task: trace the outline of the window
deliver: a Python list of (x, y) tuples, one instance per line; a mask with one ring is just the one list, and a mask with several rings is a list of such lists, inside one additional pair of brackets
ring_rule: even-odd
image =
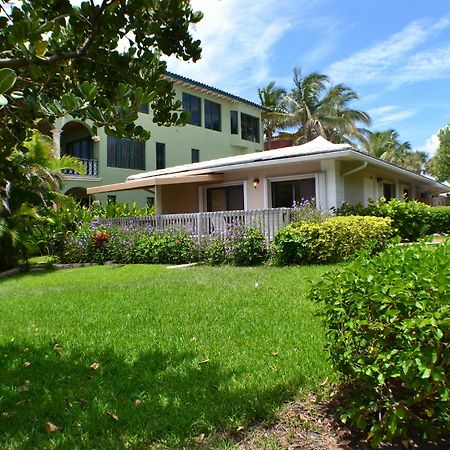
[(241, 135), (242, 139), (254, 142), (260, 142), (260, 137), (259, 118), (251, 116), (241, 112)]
[(163, 143), (158, 143), (157, 141), (156, 146), (156, 169), (163, 169), (166, 167), (165, 154), (165, 144)]
[(383, 183), (383, 197), (385, 197), (388, 201), (391, 199), (396, 197), (396, 191), (395, 184), (391, 183)]
[(145, 104), (141, 104), (139, 108), (139, 112), (148, 114), (149, 112), (149, 104), (147, 103), (143, 103)]
[(197, 126), (201, 126), (201, 99), (198, 97), (186, 93), (182, 93), (182, 99), (183, 107), (184, 111), (192, 113), (188, 123)]
[(93, 143), (91, 137), (84, 138), (65, 143), (64, 154), (66, 155), (70, 155), (80, 159), (93, 159)]
[(116, 202), (116, 195), (107, 195), (107, 203), (110, 204), (115, 204)]
[(231, 134), (239, 134), (238, 129), (238, 112), (236, 111), (230, 111), (230, 118), (231, 130)]
[(244, 200), (243, 185), (235, 185), (233, 186), (225, 186), (207, 189), (207, 212), (218, 211), (223, 211), (244, 210)]
[(271, 183), (272, 205), (273, 208), (282, 207), (294, 207), (294, 202), (297, 204), (301, 204), (305, 199), (310, 201), (316, 197), (315, 184), (315, 178), (304, 178), (306, 179), (280, 181)]
[(191, 151), (191, 161), (192, 163), (196, 163), (200, 161), (200, 153), (199, 149), (196, 149), (192, 148)]
[(140, 170), (145, 170), (145, 143), (137, 140), (127, 139), (108, 136), (107, 143), (107, 167), (113, 167)]
[(205, 100), (205, 128), (212, 129), (212, 130), (221, 131), (221, 105), (217, 103), (209, 101), (210, 100)]

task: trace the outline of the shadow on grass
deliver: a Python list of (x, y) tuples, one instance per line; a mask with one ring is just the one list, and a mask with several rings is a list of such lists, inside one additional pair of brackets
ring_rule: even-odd
[[(240, 424), (270, 416), (273, 406), (287, 399), (301, 383), (281, 384), (267, 390), (260, 388), (245, 390), (234, 388), (234, 379), (243, 375), (224, 371), (219, 365), (210, 362), (196, 363), (194, 354), (156, 351), (141, 354), (132, 364), (111, 350), (95, 353), (73, 350), (69, 353), (54, 343), (39, 347), (28, 347), (13, 343), (0, 349), (0, 448), (148, 448), (157, 443), (163, 444), (160, 448), (181, 448), (192, 445), (194, 439), (199, 433), (234, 427)], [(59, 430), (49, 433), (44, 430), (47, 422), (57, 425)], [(100, 364), (97, 370), (89, 367), (94, 363)]]

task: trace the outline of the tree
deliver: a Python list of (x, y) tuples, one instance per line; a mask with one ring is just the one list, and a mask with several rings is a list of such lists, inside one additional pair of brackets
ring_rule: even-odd
[(435, 156), (431, 159), (430, 164), (430, 168), (431, 174), (435, 177), (437, 181), (443, 182), (447, 181), (450, 182), (450, 124), (440, 130), (438, 134), (440, 144), (438, 148)]
[(203, 15), (192, 11), (189, 0), (88, 0), (75, 7), (69, 0), (23, 0), (14, 6), (8, 0), (0, 1), (0, 255), (0, 268), (12, 266), (19, 256), (26, 256), (33, 227), (39, 226), (40, 220), (36, 207), (47, 203), (57, 197), (58, 172), (65, 160), (56, 163), (52, 157), (40, 158), (43, 153), (35, 150), (40, 146), (32, 135), (32, 129), (44, 122), (51, 125), (59, 117), (70, 115), (75, 118), (91, 121), (94, 134), (97, 127), (104, 127), (106, 133), (143, 140), (150, 138), (150, 132), (135, 124), (141, 104), (151, 104), (154, 122), (163, 125), (183, 125), (189, 116), (181, 110), (181, 103), (174, 100), (172, 85), (164, 76), (167, 64), (161, 60), (161, 55), (174, 55), (185, 60), (200, 58), (200, 42), (192, 38), (189, 27), (199, 21)]
[(399, 135), (394, 129), (383, 131), (367, 132), (361, 141), (362, 150), (370, 155), (387, 161), (396, 164), (414, 172), (418, 173), (422, 172), (427, 161), (427, 156), (425, 152), (417, 151), (412, 151), (410, 143), (406, 141), (401, 143)]
[(65, 155), (57, 159), (52, 156), (52, 140), (35, 131), (29, 140), (24, 142), (23, 146), (26, 150), (14, 150), (6, 160), (4, 166), (0, 168), (6, 176), (6, 185), (0, 208), (0, 271), (15, 265), (20, 258), (26, 260), (35, 246), (34, 236), (38, 227), (45, 226), (45, 218), (39, 212), (39, 207), (57, 207), (64, 203), (66, 197), (59, 193), (63, 180), (61, 170), (68, 169), (79, 171), (83, 170), (82, 164), (74, 157)]
[(294, 68), (294, 86), (290, 93), (286, 95), (282, 103), (286, 112), (286, 119), (283, 126), (298, 128), (293, 134), (297, 143), (303, 143), (308, 142), (319, 136), (323, 137), (333, 142), (350, 142), (355, 139), (360, 139), (365, 131), (360, 125), (370, 125), (370, 118), (367, 113), (348, 107), (351, 102), (358, 99), (356, 92), (343, 84), (332, 86), (329, 77), (324, 74), (314, 73), (303, 76), (300, 69)]
[(268, 143), (269, 151), (271, 148), (272, 138), (275, 130), (283, 126), (283, 124), (286, 119), (286, 115), (282, 107), (282, 102), (286, 94), (285, 89), (276, 86), (274, 80), (266, 86), (262, 88), (258, 88), (258, 95), (262, 106), (268, 109), (268, 111), (263, 112), (262, 116), (264, 127), (264, 135)]
[(200, 58), (200, 42), (193, 39), (189, 31), (190, 24), (197, 23), (202, 16), (191, 9), (189, 0), (104, 0), (100, 2), (86, 1), (75, 7), (69, 0), (25, 0), (17, 6), (10, 6), (8, 1), (0, 1), (0, 69), (5, 69), (0, 72), (0, 152), (8, 151), (25, 140), (30, 129), (43, 119), (51, 123), (57, 118), (68, 114), (94, 123), (94, 127), (104, 127), (107, 134), (148, 139), (149, 133), (141, 127), (134, 124), (140, 104), (151, 103), (155, 123), (169, 125), (185, 124), (186, 114), (180, 113), (181, 103), (175, 102), (171, 83), (162, 77), (167, 65), (161, 60), (160, 55), (175, 55), (185, 60)]

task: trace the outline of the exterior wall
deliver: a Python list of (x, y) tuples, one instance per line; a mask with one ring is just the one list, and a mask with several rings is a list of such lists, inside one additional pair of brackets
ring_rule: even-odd
[[(279, 181), (285, 179), (308, 178), (313, 176), (316, 180), (316, 200), (318, 207), (325, 211), (329, 211), (331, 207), (340, 207), (344, 201), (354, 205), (360, 203), (367, 205), (370, 198), (377, 199), (383, 195), (383, 182), (394, 183), (397, 190), (397, 198), (401, 199), (404, 187), (410, 188), (411, 198), (423, 200), (423, 195), (426, 191), (425, 187), (411, 178), (400, 176), (393, 171), (385, 170), (369, 166), (348, 175), (344, 174), (362, 166), (362, 161), (342, 161), (330, 159), (318, 161), (282, 164), (264, 167), (243, 169), (225, 173), (223, 182), (216, 184), (190, 185), (184, 184), (159, 187), (161, 193), (156, 201), (161, 204), (160, 214), (206, 211), (206, 188), (234, 184), (243, 184), (244, 190), (244, 209), (250, 209), (271, 208), (271, 181)], [(253, 184), (254, 179), (259, 179), (255, 188)]]
[[(181, 101), (183, 92), (200, 97), (202, 101), (202, 127), (188, 124), (183, 127), (160, 127), (153, 123), (152, 113), (139, 113), (137, 124), (151, 131), (152, 135), (145, 145), (145, 171), (151, 171), (156, 169), (156, 142), (164, 143), (166, 150), (166, 167), (191, 163), (191, 149), (198, 149), (200, 153), (200, 161), (255, 152), (263, 149), (263, 142), (261, 118), (261, 110), (248, 104), (210, 93), (205, 93), (188, 86), (181, 86), (175, 82), (174, 87), (176, 99)], [(91, 187), (122, 182), (129, 176), (144, 171), (109, 167), (107, 165), (107, 137), (102, 129), (98, 129), (99, 142), (94, 144), (94, 155), (98, 160), (98, 178), (94, 179), (85, 177), (74, 176), (68, 177), (64, 191), (77, 187)], [(260, 143), (241, 139), (241, 112), (258, 118), (260, 123)], [(205, 99), (221, 104), (221, 132), (205, 128), (204, 101)], [(145, 204), (147, 198), (153, 196), (153, 192), (137, 191), (111, 193), (121, 202), (126, 201)], [(72, 122), (70, 117), (59, 119), (54, 128), (61, 130), (61, 144), (86, 136), (82, 132), (76, 133), (72, 131), (65, 133), (63, 127), (65, 123)], [(238, 135), (231, 135), (230, 111), (238, 111)], [(98, 194), (94, 198), (103, 202), (107, 199), (107, 194)]]
[[(244, 190), (244, 205), (245, 209), (257, 209), (270, 207), (270, 184), (271, 180), (279, 180), (286, 177), (316, 176), (318, 184), (315, 189), (319, 195), (319, 201), (323, 203), (323, 193), (320, 193), (321, 188), (320, 173), (320, 162), (307, 162), (298, 164), (285, 164), (277, 166), (269, 166), (261, 168), (239, 170), (225, 173), (223, 182), (216, 184), (194, 184), (190, 185), (186, 184), (160, 186), (158, 189), (159, 194), (157, 198), (157, 203), (161, 205), (160, 214), (206, 211), (206, 188), (234, 184), (243, 184)], [(252, 181), (257, 177), (259, 181), (255, 189)]]

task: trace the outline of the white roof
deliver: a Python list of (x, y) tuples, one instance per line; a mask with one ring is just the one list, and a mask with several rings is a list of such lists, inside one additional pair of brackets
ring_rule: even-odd
[(235, 156), (215, 159), (196, 163), (181, 165), (153, 171), (141, 173), (129, 176), (126, 180), (137, 180), (145, 178), (171, 174), (188, 171), (198, 171), (226, 166), (241, 164), (245, 164), (263, 161), (320, 153), (347, 150), (354, 149), (348, 144), (334, 144), (320, 136), (305, 144), (277, 149), (262, 152), (258, 152)]

